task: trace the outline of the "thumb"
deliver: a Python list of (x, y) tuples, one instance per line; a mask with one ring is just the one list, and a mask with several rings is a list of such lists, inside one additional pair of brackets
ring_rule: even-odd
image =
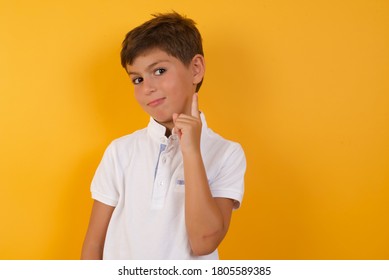
[(179, 114), (175, 113), (174, 112), (172, 118), (173, 116), (173, 122), (175, 125), (176, 119), (177, 119)]
[(173, 120), (174, 126), (172, 130), (172, 134), (180, 134), (177, 132), (179, 132), (177, 128), (175, 126), (176, 121), (179, 115), (180, 114), (175, 113), (174, 112), (172, 116)]

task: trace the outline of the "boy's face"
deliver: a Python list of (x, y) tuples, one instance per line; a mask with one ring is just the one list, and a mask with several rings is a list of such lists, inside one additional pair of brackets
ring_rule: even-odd
[[(202, 79), (204, 72), (199, 73), (198, 64), (195, 59), (187, 66), (183, 64), (180, 60), (159, 49), (153, 49), (141, 55), (136, 58), (131, 65), (127, 65), (126, 69), (134, 85), (135, 97), (142, 108), (152, 117), (161, 124), (171, 130), (174, 126), (172, 117), (174, 113), (183, 114), (191, 114), (191, 108), (192, 98), (196, 88), (196, 84)], [(203, 57), (200, 57), (203, 64)]]

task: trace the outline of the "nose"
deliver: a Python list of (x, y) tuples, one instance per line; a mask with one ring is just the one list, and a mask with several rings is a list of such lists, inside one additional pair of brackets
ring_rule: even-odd
[(147, 95), (149, 95), (156, 91), (155, 83), (152, 78), (147, 78), (146, 80), (146, 77), (143, 81), (143, 85), (144, 93)]

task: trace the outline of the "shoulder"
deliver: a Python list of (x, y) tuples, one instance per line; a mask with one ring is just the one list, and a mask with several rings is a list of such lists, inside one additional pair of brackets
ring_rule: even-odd
[(206, 167), (208, 180), (212, 194), (215, 197), (229, 198), (234, 200), (234, 209), (239, 208), (242, 201), (244, 190), (244, 176), (246, 169), (246, 158), (242, 146), (238, 143), (227, 139), (214, 132), (210, 129), (207, 129), (204, 145), (203, 157), (205, 166)]
[(244, 151), (240, 143), (225, 138), (215, 132), (208, 127), (204, 132), (204, 136), (202, 139), (201, 146), (203, 158), (207, 170), (210, 174), (213, 172), (216, 174), (222, 170), (229, 166), (239, 166), (243, 171), (246, 166), (246, 159)]
[(147, 136), (147, 129), (145, 128), (138, 130), (126, 135), (120, 137), (113, 140), (109, 145), (109, 147), (113, 147), (117, 149), (127, 148), (132, 145), (138, 141), (145, 139)]
[(211, 152), (212, 151), (218, 151), (219, 154), (233, 153), (240, 153), (244, 155), (244, 152), (242, 147), (240, 143), (227, 139), (212, 130), (211, 128), (207, 127), (205, 131), (204, 132), (203, 142), (204, 146), (204, 150)]
[(133, 132), (133, 133), (122, 136), (111, 141), (111, 142), (107, 147), (105, 151), (105, 155), (112, 158), (117, 160), (119, 159), (123, 159), (127, 155), (131, 154), (132, 151), (136, 150), (137, 145), (142, 142), (144, 142), (147, 137), (147, 129), (145, 128)]

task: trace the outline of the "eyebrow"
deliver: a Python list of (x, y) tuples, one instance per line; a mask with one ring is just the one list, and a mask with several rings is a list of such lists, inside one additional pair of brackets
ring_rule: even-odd
[[(153, 68), (158, 64), (164, 62), (169, 62), (169, 60), (163, 59), (159, 60), (156, 60), (158, 61), (152, 63), (146, 67), (146, 70), (149, 70)], [(139, 73), (131, 71), (127, 73), (130, 75), (139, 75)]]

